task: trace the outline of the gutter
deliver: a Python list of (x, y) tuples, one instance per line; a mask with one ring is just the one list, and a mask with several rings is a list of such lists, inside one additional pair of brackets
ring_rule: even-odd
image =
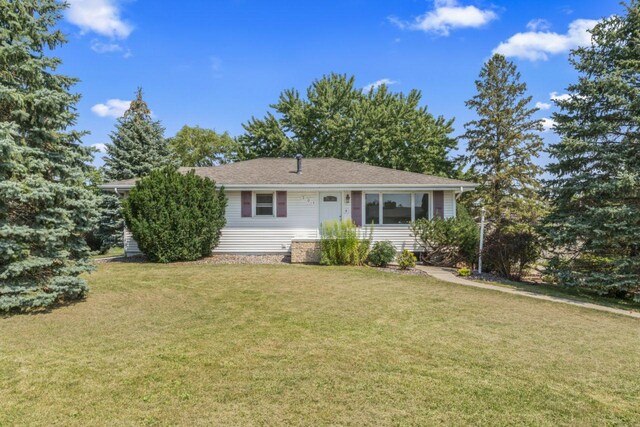
[[(410, 184), (406, 185), (390, 184), (320, 184), (316, 185), (310, 184), (230, 184), (226, 185), (222, 183), (216, 182), (216, 185), (224, 187), (227, 190), (277, 189), (313, 190), (336, 189), (334, 190), (349, 189), (395, 189), (408, 191), (409, 190), (457, 190), (461, 193), (468, 189), (475, 189), (480, 184), (471, 183), (463, 185), (457, 184)], [(134, 185), (112, 185), (106, 184), (98, 187), (102, 189), (116, 191), (119, 189), (124, 190), (128, 190), (134, 187)]]

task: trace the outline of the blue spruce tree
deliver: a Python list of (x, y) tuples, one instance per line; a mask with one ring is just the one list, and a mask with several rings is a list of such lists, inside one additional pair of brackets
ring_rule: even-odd
[(553, 116), (557, 124), (555, 130), (563, 139), (549, 148), (554, 162), (548, 168), (553, 177), (546, 183), (552, 202), (552, 212), (546, 220), (546, 232), (550, 242), (560, 251), (551, 259), (549, 271), (561, 285), (589, 288), (601, 294), (632, 297), (640, 301), (640, 35), (640, 2), (634, 0), (625, 6), (627, 14), (606, 18), (593, 28), (591, 45), (577, 49), (572, 53), (571, 62), (579, 73), (578, 81), (568, 87), (570, 96), (566, 100), (558, 101), (561, 111)]
[[(152, 120), (150, 110), (143, 98), (143, 91), (139, 88), (136, 93), (136, 98), (122, 117), (118, 119), (115, 130), (111, 134), (111, 143), (107, 145), (107, 154), (105, 158), (104, 174), (107, 181), (125, 180), (149, 175), (153, 170), (168, 166), (178, 166), (178, 160), (164, 137), (164, 129), (159, 121)], [(121, 246), (124, 223), (119, 196), (112, 193), (105, 193), (101, 201), (101, 219), (98, 233), (102, 243), (102, 251), (106, 252), (110, 247)]]
[(76, 122), (75, 105), (80, 97), (69, 92), (77, 79), (56, 73), (61, 60), (48, 54), (66, 41), (62, 33), (53, 29), (60, 18), (64, 5), (53, 0), (0, 1), (0, 61), (2, 68), (0, 82), (0, 311), (20, 311), (49, 306), (59, 301), (82, 298), (88, 292), (87, 282), (79, 276), (92, 268), (84, 236), (92, 227), (96, 217), (95, 196), (84, 184), (92, 157), (90, 149), (81, 146), (82, 133), (70, 129)]

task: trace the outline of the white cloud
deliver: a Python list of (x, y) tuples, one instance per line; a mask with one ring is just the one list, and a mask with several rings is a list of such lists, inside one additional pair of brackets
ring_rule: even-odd
[(556, 123), (553, 119), (545, 117), (541, 119), (543, 128), (543, 132), (546, 132), (551, 131), (556, 124)]
[(117, 118), (123, 116), (125, 111), (129, 108), (131, 101), (127, 100), (113, 99), (108, 99), (105, 104), (101, 103), (97, 104), (91, 107), (91, 111), (97, 115), (101, 117), (110, 117)]
[(569, 100), (571, 97), (571, 95), (567, 94), (558, 94), (558, 93), (554, 91), (555, 92), (551, 92), (549, 96), (552, 101), (562, 101)]
[(443, 36), (447, 36), (452, 29), (463, 28), (480, 28), (498, 17), (494, 11), (487, 9), (482, 10), (474, 6), (462, 6), (455, 0), (434, 0), (434, 9), (423, 14), (417, 17), (411, 22), (404, 21), (394, 17), (389, 18), (391, 22), (398, 26), (399, 28), (434, 33)]
[(551, 104), (542, 102), (536, 102), (535, 107), (541, 110), (547, 110), (551, 108)]
[(507, 57), (514, 57), (531, 61), (546, 60), (552, 55), (566, 52), (579, 46), (584, 46), (591, 43), (591, 35), (588, 31), (596, 25), (599, 21), (587, 19), (577, 19), (570, 23), (566, 34), (562, 34), (546, 31), (533, 31), (518, 33), (510, 37), (506, 42), (503, 42), (492, 52), (501, 54)]
[(543, 31), (548, 30), (551, 26), (550, 22), (544, 19), (535, 19), (530, 21), (529, 21), (526, 26), (530, 31)]
[(67, 13), (67, 19), (73, 24), (77, 25), (81, 29), (83, 33), (92, 32), (109, 37), (122, 39), (127, 38), (134, 28), (131, 25), (121, 19), (119, 5), (117, 0), (68, 0), (69, 6)]
[(106, 153), (106, 148), (107, 150), (106, 144), (100, 143), (95, 143), (97, 144), (93, 144), (90, 146), (96, 149), (101, 153)]
[(363, 87), (363, 90), (367, 92), (378, 88), (383, 85), (388, 85), (386, 86), (392, 85), (398, 83), (397, 81), (389, 79), (390, 78), (384, 78), (371, 83), (370, 83)]
[(116, 43), (105, 43), (95, 40), (91, 41), (91, 49), (98, 53), (108, 53), (119, 52), (123, 51), (123, 47)]

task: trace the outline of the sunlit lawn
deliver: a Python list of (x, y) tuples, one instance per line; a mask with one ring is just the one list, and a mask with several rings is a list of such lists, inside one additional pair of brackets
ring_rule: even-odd
[(120, 264), (105, 264), (89, 277), (92, 290), (88, 300), (41, 314), (0, 318), (0, 425), (274, 425), (431, 425), (435, 424), (640, 425), (640, 320), (580, 308), (439, 282), (423, 277), (402, 276), (364, 268), (336, 268), (305, 266), (185, 265)]

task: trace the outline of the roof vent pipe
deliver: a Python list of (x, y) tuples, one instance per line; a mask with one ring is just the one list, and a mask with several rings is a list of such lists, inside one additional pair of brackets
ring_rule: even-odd
[(302, 172), (302, 158), (303, 158), (302, 154), (297, 154), (295, 157), (297, 161), (297, 168), (296, 172), (297, 174), (301, 174)]

